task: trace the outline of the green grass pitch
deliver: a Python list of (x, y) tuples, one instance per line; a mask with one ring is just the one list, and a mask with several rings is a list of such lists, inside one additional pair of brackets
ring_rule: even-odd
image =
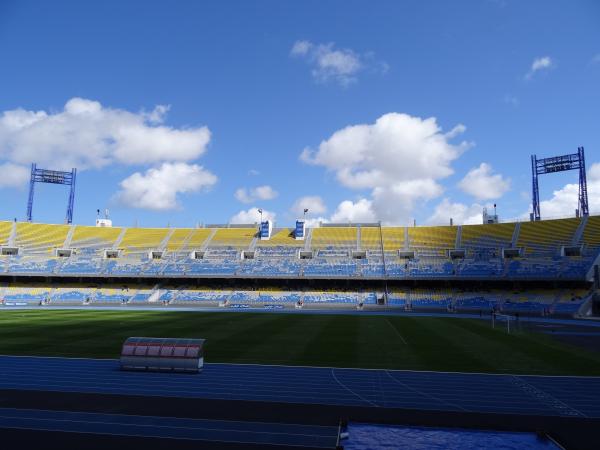
[(123, 340), (130, 336), (175, 337), (207, 338), (206, 362), (253, 363), (472, 372), (572, 375), (600, 375), (600, 354), (561, 344), (544, 335), (520, 331), (508, 335), (504, 327), (492, 329), (489, 321), (472, 319), (345, 314), (334, 315), (215, 312), (196, 312), (65, 310), (16, 310), (0, 312), (0, 354), (117, 358)]

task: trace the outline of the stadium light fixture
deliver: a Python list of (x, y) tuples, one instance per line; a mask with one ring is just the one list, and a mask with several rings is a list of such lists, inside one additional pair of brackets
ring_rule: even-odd
[(32, 163), (31, 168), (30, 184), (26, 216), (27, 222), (32, 222), (32, 212), (34, 197), (34, 191), (35, 183), (45, 183), (62, 185), (66, 185), (70, 187), (69, 197), (65, 222), (68, 224), (72, 223), (74, 203), (76, 176), (77, 169), (73, 167), (70, 172), (64, 171), (41, 169), (37, 167), (36, 163)]
[(589, 215), (587, 184), (584, 148), (579, 146), (577, 153), (563, 155), (538, 159), (536, 155), (531, 155), (532, 175), (532, 204), (533, 210), (529, 217), (533, 221), (537, 221), (541, 220), (538, 175), (573, 170), (578, 170), (579, 174), (578, 208), (575, 213), (577, 217)]

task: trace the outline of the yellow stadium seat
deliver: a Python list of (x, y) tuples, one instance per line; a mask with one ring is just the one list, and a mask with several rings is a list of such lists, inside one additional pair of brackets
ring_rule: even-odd
[(63, 246), (71, 225), (57, 225), (22, 222), (17, 224), (16, 237), (15, 242), (17, 246), (23, 248), (26, 253), (34, 254), (32, 253), (45, 254), (50, 253), (55, 249)]
[(462, 225), (461, 238), (461, 246), (471, 252), (482, 249), (495, 250), (499, 256), (501, 253), (500, 249), (505, 248), (510, 248), (515, 227), (515, 223), (503, 223), (499, 224)]
[(12, 230), (13, 222), (4, 221), (0, 221), (0, 245), (7, 245), (9, 240), (10, 236)]
[(120, 227), (106, 227), (84, 226), (77, 225), (74, 231), (71, 241), (71, 247), (76, 248), (82, 248), (99, 249), (112, 248), (122, 230)]
[(252, 241), (257, 235), (257, 228), (218, 228), (210, 242), (209, 246), (224, 246), (242, 248), (246, 248), (250, 245)]
[(547, 220), (535, 222), (523, 222), (520, 226), (519, 236), (517, 246), (524, 248), (525, 254), (540, 253), (558, 253), (562, 245), (571, 245), (573, 237), (580, 223), (581, 219), (577, 218), (568, 218), (570, 219)]
[(312, 235), (311, 246), (316, 249), (328, 247), (357, 248), (356, 247), (358, 236), (358, 232), (356, 227), (321, 227), (313, 229)]
[(409, 244), (409, 248), (438, 255), (445, 255), (447, 249), (453, 249), (455, 246), (457, 227), (453, 226), (441, 226), (433, 227), (426, 226), (422, 227), (408, 227)]
[(405, 244), (405, 227), (382, 227), (382, 233), (385, 251), (393, 251), (404, 248)]
[(170, 229), (166, 228), (128, 228), (119, 246), (123, 251), (124, 254), (150, 251), (150, 250), (159, 248), (161, 243), (169, 233)]
[(368, 250), (380, 250), (382, 241), (382, 233), (380, 227), (361, 227), (360, 232), (360, 243), (361, 249)]
[(600, 216), (589, 216), (583, 234), (583, 243), (591, 248), (595, 248), (600, 247)]

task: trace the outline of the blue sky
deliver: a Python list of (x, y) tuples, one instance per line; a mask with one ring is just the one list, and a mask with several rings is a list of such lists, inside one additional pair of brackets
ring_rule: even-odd
[[(195, 2), (61, 2), (5, 1), (0, 4), (0, 115), (0, 218), (25, 218), (28, 166), (33, 161), (46, 168), (79, 167), (74, 222), (93, 224), (96, 209), (109, 208), (115, 225), (175, 226), (253, 220), (257, 206), (273, 214), (278, 225), (290, 225), (304, 205), (310, 207), (312, 219), (379, 221), (404, 225), (416, 220), (418, 224), (475, 221), (482, 206), (497, 203), (502, 218), (522, 217), (530, 207), (530, 153), (546, 156), (572, 152), (585, 145), (589, 172), (591, 210), (600, 211), (600, 164), (600, 95), (600, 3), (593, 1), (340, 2)], [(541, 178), (542, 217), (570, 215), (576, 206), (575, 172)], [(34, 221), (63, 222), (68, 190), (57, 186), (37, 186)]]

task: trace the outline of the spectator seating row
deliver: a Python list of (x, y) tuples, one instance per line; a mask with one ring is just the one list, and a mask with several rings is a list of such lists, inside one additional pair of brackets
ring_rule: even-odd
[[(382, 291), (285, 291), (273, 289), (249, 290), (188, 287), (107, 285), (91, 286), (82, 284), (64, 285), (51, 285), (38, 283), (29, 285), (17, 284), (6, 284), (0, 287), (0, 303), (7, 306), (30, 305), (162, 305), (180, 305), (217, 306), (246, 305), (257, 307), (270, 304), (291, 307), (304, 307), (328, 305), (348, 306), (353, 308), (359, 305), (377, 307), (379, 299), (385, 299)], [(388, 294), (386, 307), (416, 310), (444, 310), (482, 312), (493, 310), (506, 313), (541, 314), (574, 314), (590, 296), (589, 290), (579, 288), (554, 290), (544, 289), (532, 289), (521, 291), (499, 290), (466, 290), (454, 288), (419, 288), (392, 289)]]

